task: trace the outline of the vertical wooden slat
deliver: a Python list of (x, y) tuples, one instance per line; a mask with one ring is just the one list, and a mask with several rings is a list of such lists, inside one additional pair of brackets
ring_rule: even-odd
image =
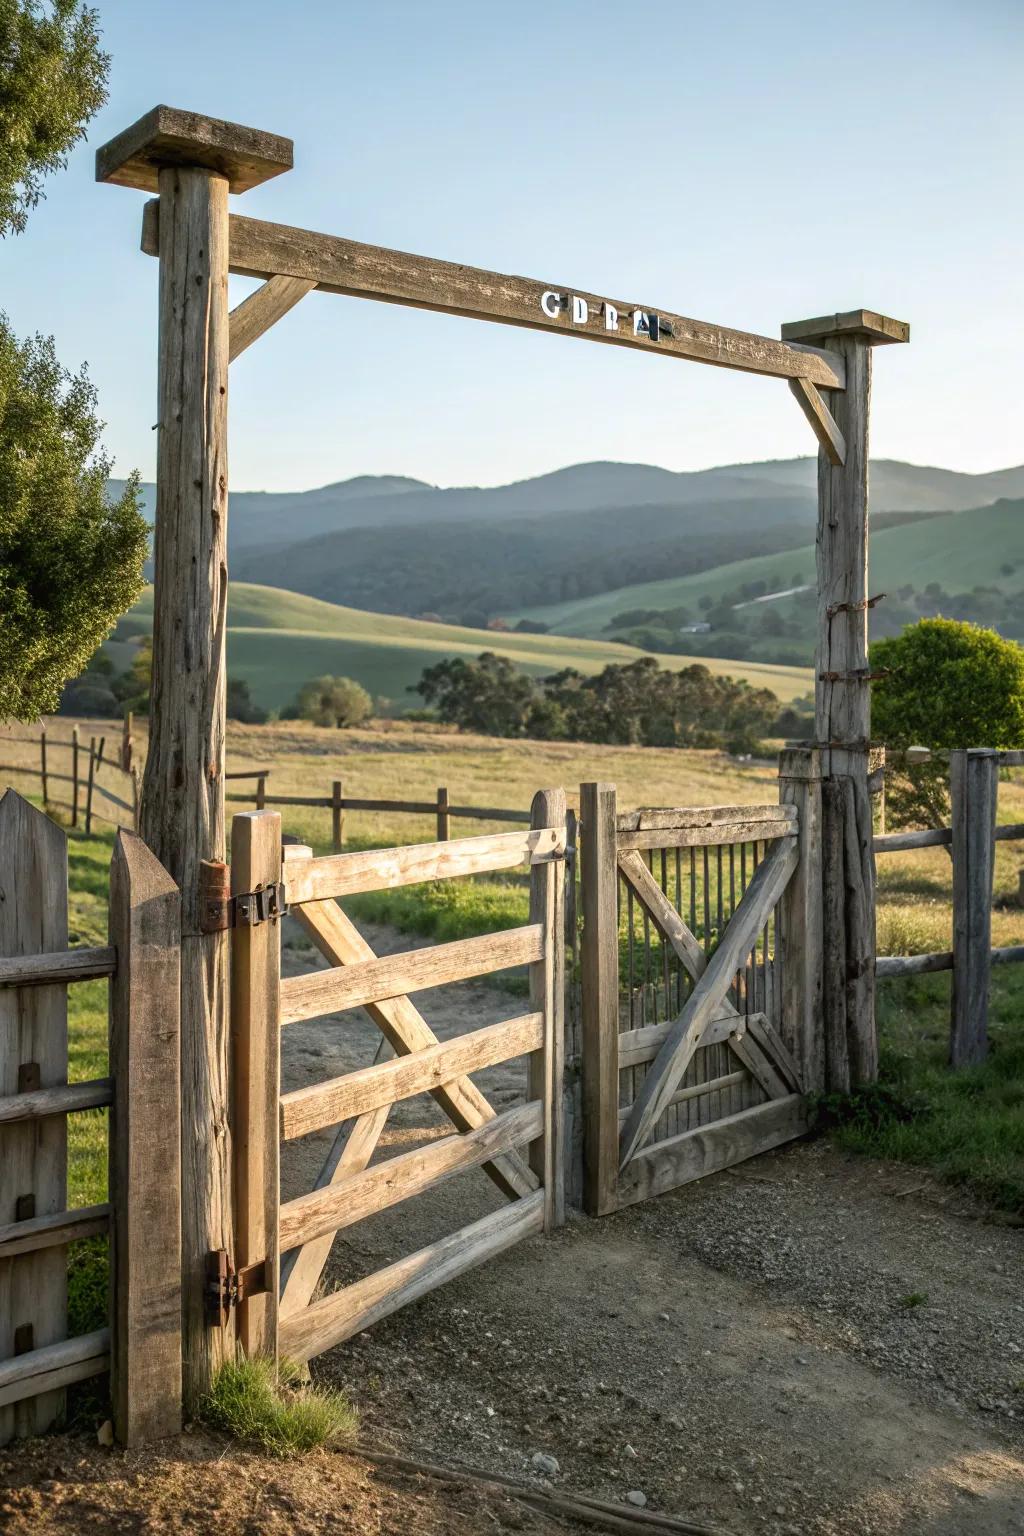
[[(530, 1145), (530, 1165), (544, 1184), (544, 1225), (546, 1232), (565, 1222), (564, 1080), (565, 1076), (564, 997), (564, 858), (555, 858), (532, 865), (530, 883), (530, 922), (544, 924), (544, 958), (530, 966), (531, 1006), (544, 1014), (544, 1045), (530, 1056), (530, 1100), (541, 1098), (544, 1108), (544, 1137)], [(561, 827), (565, 825), (566, 803), (563, 789), (550, 789), (537, 792), (531, 806), (531, 824), (534, 828)]]
[(47, 762), (47, 739), (45, 726), (41, 727), (40, 740), (41, 777), (42, 785), (42, 799), (44, 808), (49, 804)]
[[(64, 950), (68, 943), (67, 838), (53, 821), (11, 789), (0, 800), (0, 956), (7, 958)], [(54, 1087), (68, 1082), (67, 985), (0, 989), (0, 1096), (14, 1095), (29, 1089)], [(0, 1224), (60, 1213), (67, 1205), (67, 1133), (65, 1116), (55, 1115), (31, 1122), (0, 1126)], [(57, 1247), (0, 1261), (0, 1359), (62, 1341), (67, 1335), (66, 1253)], [(0, 1446), (14, 1437), (41, 1434), (63, 1415), (64, 1391), (51, 1391), (0, 1409)]]
[(343, 848), (344, 824), (344, 812), (342, 803), (343, 795), (343, 782), (339, 780), (332, 783), (332, 844), (334, 853), (340, 853)]
[(78, 823), (79, 788), (79, 728), (77, 724), (72, 727), (72, 793), (71, 800), (72, 810), (71, 823), (72, 827), (77, 827)]
[(131, 773), (133, 766), (133, 715), (131, 711), (126, 711), (123, 719), (121, 753), (121, 766), (125, 771)]
[(990, 749), (953, 750), (949, 763), (952, 806), (953, 908), (953, 976), (951, 998), (950, 1060), (955, 1068), (983, 1061), (988, 1052), (988, 1016), (991, 940), (991, 910), (994, 872), (994, 843), (998, 790), (998, 755)]
[(261, 810), (265, 809), (266, 792), (266, 774), (261, 774), (257, 776), (256, 799), (256, 809)]
[(821, 1093), (825, 1086), (825, 1054), (823, 1013), (821, 756), (817, 748), (801, 747), (784, 749), (779, 760), (779, 802), (798, 807), (799, 862), (779, 905), (782, 956), (781, 1035), (801, 1070), (803, 1086), (806, 1092)]
[(449, 841), (451, 834), (451, 822), (448, 810), (449, 804), (449, 792), (447, 786), (439, 786), (437, 790), (437, 841)]
[(582, 978), (584, 1153), (584, 1200), (589, 1215), (602, 1215), (617, 1207), (618, 1171), (618, 957), (616, 789), (612, 784), (586, 783), (581, 786), (581, 889), (583, 901)]
[(110, 944), (116, 948), (117, 966), (110, 987), (109, 1061), (114, 1090), (109, 1139), (109, 1178), (112, 1213), (111, 1268), (111, 1390), (115, 1436), (130, 1447), (181, 1430), (181, 1290), (180, 1001), (181, 904), (178, 889), (143, 841), (131, 832), (119, 832), (111, 863), (109, 926)]
[(567, 1002), (565, 1028), (565, 1105), (564, 1114), (566, 1203), (574, 1208), (581, 1208), (583, 1196), (583, 1118), (581, 1084), (582, 1027), (579, 970), (578, 871), (579, 828), (576, 812), (570, 808), (566, 813), (566, 841), (568, 850), (565, 875), (565, 937), (568, 950), (569, 977), (566, 992)]
[[(238, 1338), (247, 1354), (276, 1356), (280, 1259), (277, 1240), (280, 1199), (279, 1150), (280, 1046), (280, 920), (271, 917), (254, 926), (236, 925), (232, 931), (231, 998), (234, 1082), (235, 1227), (237, 1267), (265, 1263), (266, 1292), (241, 1303), (238, 1310)], [(236, 896), (272, 886), (282, 878), (281, 815), (266, 810), (235, 815), (232, 820), (232, 894)]]
[(95, 778), (102, 762), (105, 743), (105, 737), (101, 737), (98, 743), (96, 737), (90, 737), (90, 743), (85, 822), (85, 833), (90, 836), (92, 829), (93, 801)]

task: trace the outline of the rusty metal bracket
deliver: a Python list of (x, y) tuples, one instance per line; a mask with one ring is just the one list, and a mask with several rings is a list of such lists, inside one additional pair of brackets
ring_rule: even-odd
[(890, 675), (892, 669), (879, 669), (873, 671), (869, 668), (858, 668), (845, 673), (832, 671), (818, 673), (819, 680), (826, 682), (870, 682), (882, 679)]
[(846, 612), (851, 613), (871, 609), (886, 597), (886, 593), (880, 593), (865, 599), (854, 602), (842, 602), (827, 606), (826, 615), (829, 620), (840, 613)]
[(205, 1297), (207, 1322), (210, 1327), (224, 1327), (230, 1319), (231, 1309), (252, 1296), (267, 1293), (268, 1287), (265, 1260), (239, 1269), (233, 1270), (227, 1249), (210, 1251), (207, 1256)]
[(220, 861), (202, 861), (200, 869), (200, 928), (203, 933), (214, 933), (228, 930), (234, 927), (254, 927), (265, 921), (278, 919), (286, 914), (288, 909), (284, 884), (280, 882), (253, 892), (230, 895), (230, 866)]

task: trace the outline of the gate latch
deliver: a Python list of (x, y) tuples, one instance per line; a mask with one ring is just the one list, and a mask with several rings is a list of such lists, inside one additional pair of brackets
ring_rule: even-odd
[(200, 869), (200, 928), (203, 933), (215, 933), (237, 927), (255, 927), (265, 921), (277, 919), (286, 915), (288, 909), (284, 884), (280, 882), (266, 886), (257, 891), (230, 895), (230, 867), (222, 861), (202, 861)]
[(227, 1249), (210, 1251), (207, 1256), (207, 1276), (205, 1292), (207, 1322), (210, 1327), (224, 1327), (229, 1320), (231, 1309), (252, 1296), (267, 1293), (266, 1261), (260, 1261), (238, 1270), (233, 1269)]

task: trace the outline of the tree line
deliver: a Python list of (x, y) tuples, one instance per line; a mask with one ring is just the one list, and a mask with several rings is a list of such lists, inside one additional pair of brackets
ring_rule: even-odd
[(741, 680), (714, 674), (700, 663), (675, 671), (663, 670), (652, 656), (626, 664), (611, 664), (592, 677), (570, 668), (540, 679), (521, 672), (507, 658), (486, 651), (476, 659), (450, 658), (426, 668), (414, 688), (442, 722), (468, 731), (497, 736), (660, 747), (723, 748), (736, 754), (754, 752), (779, 715), (779, 701), (769, 689), (755, 688)]

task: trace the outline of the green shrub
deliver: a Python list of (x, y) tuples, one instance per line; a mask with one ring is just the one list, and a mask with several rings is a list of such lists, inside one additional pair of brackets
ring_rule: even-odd
[(345, 1397), (337, 1391), (304, 1383), (300, 1368), (283, 1361), (277, 1366), (265, 1358), (243, 1359), (220, 1366), (209, 1394), (202, 1400), (200, 1416), (205, 1423), (278, 1458), (294, 1456), (319, 1447), (348, 1443), (354, 1436), (359, 1420)]

